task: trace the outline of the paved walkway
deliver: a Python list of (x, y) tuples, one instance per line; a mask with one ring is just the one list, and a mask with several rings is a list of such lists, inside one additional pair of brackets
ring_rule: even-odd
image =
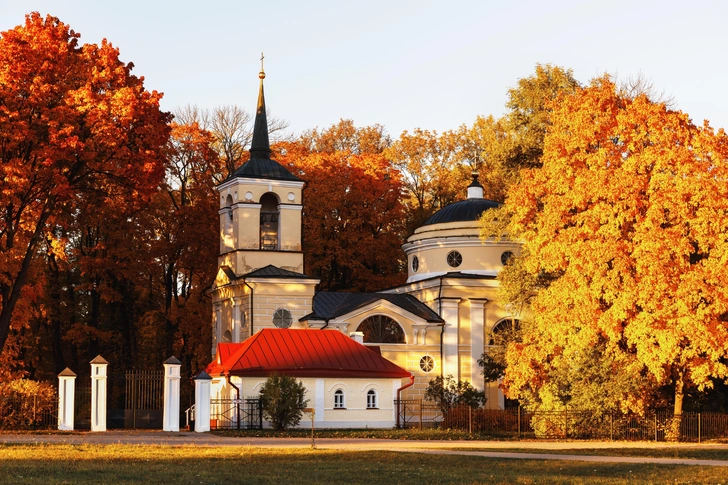
[[(728, 450), (728, 444), (700, 444), (636, 442), (558, 441), (470, 441), (355, 439), (342, 439), (323, 438), (315, 440), (318, 449), (346, 451), (367, 451), (376, 450), (432, 454), (477, 456), (495, 458), (582, 461), (608, 463), (651, 463), (658, 464), (715, 466), (728, 467), (728, 460), (715, 460), (614, 456), (581, 455), (538, 453), (537, 450), (572, 450), (622, 448), (643, 448), (671, 450), (678, 449), (715, 449)], [(44, 435), (40, 434), (0, 434), (0, 444), (118, 444), (188, 446), (235, 446), (269, 448), (309, 448), (312, 442), (306, 438), (274, 438), (228, 437), (205, 433), (182, 432), (178, 433), (139, 431), (114, 431), (102, 433), (56, 433)], [(514, 449), (535, 450), (530, 452), (496, 451), (500, 449)]]

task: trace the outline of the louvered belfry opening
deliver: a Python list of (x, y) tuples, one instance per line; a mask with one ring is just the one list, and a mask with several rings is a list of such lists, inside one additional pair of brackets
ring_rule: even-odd
[(262, 196), (260, 200), (261, 205), (260, 218), (260, 248), (263, 250), (279, 250), (279, 216), (278, 201), (275, 195), (268, 193)]

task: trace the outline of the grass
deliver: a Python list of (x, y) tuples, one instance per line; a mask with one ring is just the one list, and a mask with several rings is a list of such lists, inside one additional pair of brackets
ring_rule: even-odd
[[(502, 452), (507, 453), (529, 453), (575, 455), (643, 457), (691, 459), (718, 460), (728, 460), (728, 449), (694, 448), (674, 448), (670, 447), (660, 448), (590, 448), (568, 449), (549, 449), (521, 448), (517, 447), (507, 448), (489, 448), (485, 447), (479, 448), (467, 448), (467, 451)], [(447, 448), (443, 447), (442, 449), (455, 450), (463, 450), (463, 448)], [(728, 469), (726, 473), (728, 476)]]
[(243, 447), (213, 447), (128, 445), (0, 445), (0, 482), (17, 484), (38, 483), (45, 485), (57, 484), (138, 483), (212, 484), (243, 483), (249, 484), (292, 483), (320, 484), (337, 483), (368, 484), (395, 483), (420, 485), (433, 483), (442, 484), (503, 483), (514, 484), (723, 484), (728, 483), (726, 468), (714, 467), (619, 464), (597, 464), (581, 462), (494, 459), (462, 456), (442, 456), (389, 452), (350, 452), (292, 449), (278, 450)]
[[(489, 435), (471, 434), (465, 431), (449, 429), (329, 429), (315, 429), (316, 438), (364, 438), (410, 440), (480, 440), (517, 441), (517, 435), (502, 436), (498, 435)], [(260, 430), (213, 430), (212, 434), (231, 437), (290, 437), (301, 438), (310, 437), (311, 429), (292, 429), (281, 431), (276, 431), (268, 429)]]

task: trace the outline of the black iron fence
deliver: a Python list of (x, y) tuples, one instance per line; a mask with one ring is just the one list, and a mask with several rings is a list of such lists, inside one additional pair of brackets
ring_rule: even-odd
[(262, 429), (263, 420), (261, 400), (257, 398), (248, 398), (244, 399), (210, 399), (210, 429)]
[(431, 428), (454, 429), (489, 435), (507, 435), (517, 437), (564, 439), (638, 440), (661, 441), (676, 439), (683, 441), (698, 441), (728, 438), (728, 414), (712, 413), (685, 413), (677, 416), (667, 411), (651, 411), (643, 416), (617, 413), (599, 413), (569, 410), (530, 412), (520, 408), (501, 410), (474, 408), (459, 406), (444, 410), (432, 402), (416, 400), (394, 400), (397, 411), (397, 428)]
[(125, 381), (124, 428), (162, 428), (163, 412), (164, 370), (150, 369), (136, 369), (125, 372)]
[(58, 400), (57, 396), (48, 396), (26, 395), (24, 396), (0, 396), (0, 429), (48, 429), (57, 428), (58, 424)]

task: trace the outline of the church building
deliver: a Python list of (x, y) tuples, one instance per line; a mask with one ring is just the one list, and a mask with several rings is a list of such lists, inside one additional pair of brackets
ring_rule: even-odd
[[(219, 270), (211, 291), (213, 306), (213, 361), (207, 369), (213, 380), (213, 397), (234, 397), (235, 389), (245, 388), (246, 396), (256, 392), (268, 372), (284, 372), (301, 377), (318, 409), (326, 413), (341, 406), (346, 393), (364, 409), (373, 404), (367, 399), (377, 399), (376, 409), (393, 410), (392, 399), (421, 399), (430, 380), (440, 375), (468, 381), (486, 393), (488, 408), (504, 408), (504, 399), (496, 383), (486, 384), (477, 361), (490, 344), (489, 334), (516, 323), (515, 317), (498, 301), (496, 277), (510, 257), (519, 251), (518, 243), (504, 239), (481, 239), (478, 221), (482, 213), (499, 205), (483, 198), (483, 189), (475, 173), (465, 199), (440, 209), (409, 237), (403, 248), (407, 258), (408, 278), (405, 285), (372, 293), (316, 292), (319, 280), (305, 274), (302, 247), (302, 214), (305, 182), (271, 159), (263, 87), (264, 74), (261, 70), (257, 109), (249, 160), (217, 187), (220, 199), (220, 241)], [(347, 358), (342, 352), (365, 359), (375, 367), (351, 368), (349, 374), (334, 371)], [(382, 426), (392, 426), (393, 415), (386, 413), (374, 420)], [(322, 339), (320, 332), (341, 334), (334, 339)], [(286, 329), (304, 333), (270, 332), (274, 329)], [(284, 356), (300, 353), (298, 360)], [(341, 335), (347, 338), (347, 345), (341, 345)], [(255, 359), (241, 358), (245, 355), (256, 355)], [(330, 354), (330, 363), (321, 357)], [(363, 423), (367, 417), (354, 420)]]

